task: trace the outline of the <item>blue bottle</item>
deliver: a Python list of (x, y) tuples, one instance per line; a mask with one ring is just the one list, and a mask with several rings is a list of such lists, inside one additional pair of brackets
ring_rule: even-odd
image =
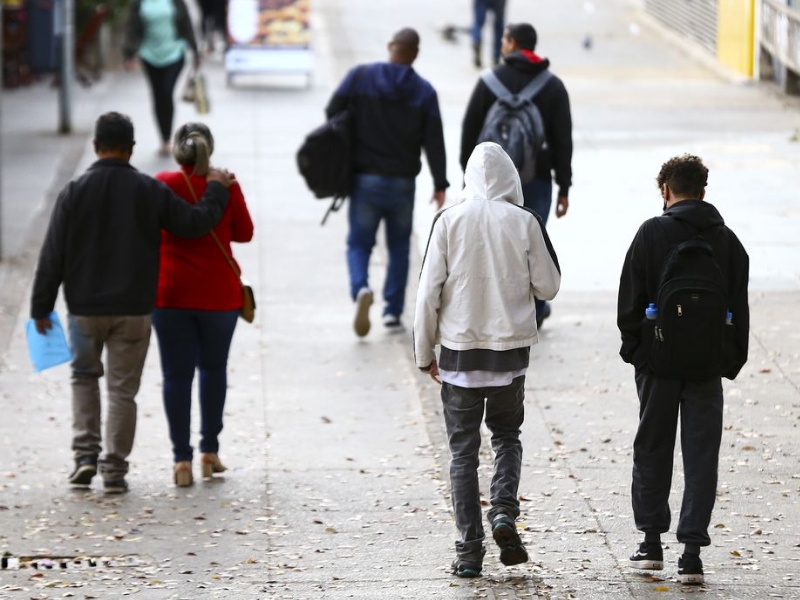
[(648, 320), (654, 321), (656, 320), (658, 311), (655, 303), (650, 303), (648, 307), (647, 307), (645, 311), (645, 315)]
[(732, 325), (732, 313), (729, 309), (726, 314), (726, 325)]

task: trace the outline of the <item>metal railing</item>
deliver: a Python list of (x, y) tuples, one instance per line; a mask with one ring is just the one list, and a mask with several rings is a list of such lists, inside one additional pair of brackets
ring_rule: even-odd
[(789, 7), (779, 0), (761, 0), (761, 19), (760, 44), (767, 52), (788, 68), (796, 73), (800, 73), (800, 11)]

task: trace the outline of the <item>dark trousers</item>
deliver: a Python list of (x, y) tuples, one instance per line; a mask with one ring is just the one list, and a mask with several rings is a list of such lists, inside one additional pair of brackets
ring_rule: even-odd
[(168, 421), (175, 461), (192, 461), (193, 449), (190, 443), (191, 407), (192, 386), (195, 369), (200, 369), (199, 392), (201, 416), (201, 431), (200, 451), (204, 453), (217, 453), (219, 448), (218, 436), (223, 427), (223, 414), (227, 389), (227, 362), (229, 350), (238, 316), (238, 311), (206, 311), (200, 310), (157, 308), (152, 315), (152, 321), (157, 335), (163, 376), (163, 400)]
[(455, 544), (458, 557), (467, 561), (482, 562), (484, 536), (478, 476), (479, 456), (481, 441), (480, 426), (485, 416), (485, 422), (492, 435), (491, 442), (495, 455), (494, 470), (490, 488), (490, 509), (487, 516), (490, 521), (502, 512), (515, 520), (519, 514), (518, 491), (522, 459), (522, 445), (519, 438), (521, 426), (524, 420), (524, 376), (519, 376), (506, 386), (477, 388), (464, 388), (443, 382), (441, 393), (443, 410), (451, 455), (450, 468), (451, 492), (456, 524), (462, 538)]
[(166, 142), (170, 141), (175, 108), (174, 103), (174, 90), (184, 65), (184, 56), (177, 61), (162, 67), (156, 67), (145, 61), (141, 60), (150, 85), (155, 115), (162, 141)]
[(485, 23), (488, 10), (493, 12), (493, 38), (492, 55), (494, 63), (499, 63), (501, 56), (501, 41), (505, 26), (505, 16), (504, 16), (506, 0), (474, 0), (473, 7), (473, 26), (471, 30), (472, 39), (475, 46), (480, 46), (482, 37), (481, 33)]
[(706, 546), (710, 544), (708, 529), (715, 501), (718, 473), (718, 460), (723, 424), (723, 396), (720, 378), (701, 381), (688, 381), (665, 379), (655, 376), (643, 369), (636, 371), (635, 380), (640, 401), (639, 424), (633, 447), (632, 505), (637, 529), (646, 533), (663, 533), (668, 531), (671, 518), (668, 502), (672, 476), (674, 448), (679, 415), (681, 428), (681, 447), (683, 458), (685, 486), (677, 531), (678, 542)]

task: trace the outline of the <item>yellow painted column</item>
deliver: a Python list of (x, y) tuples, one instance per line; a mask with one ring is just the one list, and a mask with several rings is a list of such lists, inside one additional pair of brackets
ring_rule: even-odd
[(755, 0), (719, 0), (718, 9), (718, 26), (717, 57), (719, 61), (744, 75), (753, 76), (754, 50)]

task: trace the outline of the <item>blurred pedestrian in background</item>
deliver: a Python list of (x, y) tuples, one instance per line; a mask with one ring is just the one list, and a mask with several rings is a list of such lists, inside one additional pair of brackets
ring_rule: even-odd
[(360, 338), (370, 331), (369, 309), (374, 299), (368, 280), (368, 266), (380, 221), (385, 222), (388, 251), (388, 264), (383, 293), (383, 323), (388, 331), (400, 331), (408, 275), (410, 245), (415, 197), (415, 179), (421, 168), (421, 152), (423, 148), (433, 177), (433, 200), (439, 208), (443, 205), (447, 186), (444, 136), (437, 95), (431, 84), (416, 73), (412, 66), (418, 54), (420, 39), (416, 30), (406, 28), (395, 33), (388, 45), (389, 61), (358, 66), (350, 70), (334, 94), (326, 109), (328, 118), (346, 109), (354, 112), (354, 179), (349, 201), (347, 251), (351, 296), (356, 303), (354, 330)]
[[(452, 504), (460, 539), (455, 543), (456, 555), (451, 572), (458, 577), (477, 577), (481, 573), (485, 549), (478, 473), (481, 438), (480, 426), (484, 419), (492, 435), (492, 447), (495, 454), (488, 518), (504, 566), (526, 562), (529, 557), (514, 524), (519, 514), (518, 488), (521, 474), (522, 446), (519, 438), (524, 416), (524, 386), (531, 345), (538, 343), (533, 296), (550, 299), (559, 291), (561, 277), (557, 257), (537, 214), (523, 207), (520, 180), (513, 161), (497, 143), (482, 143), (476, 147), (467, 165), (464, 190), (458, 203), (440, 212), (434, 221), (421, 271), (414, 324), (414, 351), (417, 366), (442, 385), (441, 395), (451, 457), (450, 470)], [(433, 350), (436, 344), (441, 345), (438, 363)]]
[(198, 4), (201, 11), (201, 30), (203, 41), (205, 45), (204, 50), (208, 53), (214, 53), (216, 48), (215, 43), (215, 35), (219, 33), (224, 45), (227, 37), (227, 29), (226, 25), (227, 13), (227, 0), (198, 0)]
[[(242, 302), (239, 268), (232, 257), (231, 242), (249, 242), (253, 235), (253, 224), (239, 184), (234, 181), (230, 187), (230, 202), (218, 225), (207, 235), (194, 239), (183, 239), (166, 230), (162, 232), (158, 294), (152, 319), (158, 340), (163, 377), (163, 400), (168, 422), (174, 457), (174, 481), (179, 487), (193, 484), (192, 464), (193, 448), (190, 442), (192, 387), (195, 370), (199, 370), (200, 432), (201, 471), (204, 479), (226, 470), (218, 456), (227, 388), (227, 358)], [(214, 149), (214, 139), (208, 127), (201, 123), (186, 123), (175, 133), (173, 153), (180, 170), (160, 173), (155, 176), (191, 206), (205, 192), (209, 161)]]
[(474, 65), (479, 69), (482, 65), (482, 30), (484, 26), (488, 12), (492, 12), (493, 25), (492, 54), (493, 65), (500, 63), (501, 53), (501, 39), (503, 34), (505, 23), (505, 10), (506, 0), (474, 0), (473, 5), (473, 11), (474, 21), (471, 29)]
[[(552, 203), (553, 171), (558, 185), (556, 217), (563, 217), (567, 212), (569, 204), (568, 195), (572, 180), (571, 160), (573, 151), (571, 114), (569, 97), (562, 80), (550, 72), (549, 79), (533, 100), (541, 116), (545, 131), (546, 145), (536, 156), (536, 173), (533, 179), (522, 185), (525, 206), (535, 211), (546, 226)], [(519, 94), (533, 79), (549, 69), (551, 63), (534, 52), (537, 42), (537, 34), (533, 26), (527, 23), (507, 25), (502, 38), (503, 63), (492, 70), (495, 76), (510, 93)], [(489, 88), (484, 79), (480, 77), (473, 91), (463, 119), (460, 161), (464, 169), (477, 143), (488, 114), (498, 96)], [(551, 312), (549, 303), (539, 300), (537, 304), (537, 324), (539, 328)]]
[[(94, 146), (98, 160), (83, 174), (64, 188), (57, 199), (39, 257), (31, 299), (31, 315), (40, 334), (51, 327), (50, 318), (62, 282), (68, 313), (68, 328), (72, 353), (72, 397), (74, 469), (68, 478), (72, 485), (88, 486), (100, 467), (106, 494), (127, 492), (128, 456), (132, 450), (137, 422), (136, 396), (148, 347), (159, 272), (159, 248), (162, 228), (181, 236), (203, 236), (220, 220), (228, 203), (230, 179), (226, 171), (209, 170), (203, 196), (196, 205), (189, 205), (161, 183), (130, 166), (135, 131), (129, 117), (113, 112), (100, 115), (95, 126)], [(100, 377), (106, 375), (108, 403), (105, 419), (105, 454), (98, 460), (102, 450)], [(106, 370), (101, 359), (105, 347)]]
[(123, 53), (126, 68), (132, 68), (138, 56), (146, 75), (151, 91), (154, 111), (161, 139), (159, 154), (164, 157), (170, 156), (170, 144), (174, 115), (174, 89), (184, 66), (187, 46), (194, 55), (193, 67), (199, 69), (200, 59), (192, 23), (184, 0), (131, 0), (128, 10), (123, 45)]

